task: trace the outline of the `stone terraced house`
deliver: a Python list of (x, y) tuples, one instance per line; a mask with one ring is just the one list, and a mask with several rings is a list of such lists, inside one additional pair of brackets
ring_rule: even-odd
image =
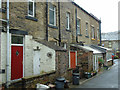
[[(62, 76), (66, 78), (71, 79), (72, 71), (77, 66), (79, 66), (80, 70), (81, 71), (85, 71), (84, 70), (80, 62), (84, 59), (87, 58), (88, 62), (92, 62), (93, 55), (93, 51), (85, 50), (77, 46), (90, 45), (100, 45), (101, 43), (101, 21), (92, 14), (89, 13), (74, 2), (71, 1), (67, 2), (35, 2), (35, 0), (29, 0), (26, 2), (10, 2), (9, 5), (9, 24), (7, 22), (7, 2), (2, 2), (0, 6), (1, 23), (0, 36), (0, 78), (0, 83), (6, 83), (10, 82), (18, 81), (22, 79), (23, 81), (28, 83), (30, 79), (32, 83), (32, 81), (33, 80), (29, 78), (33, 78), (37, 81), (37, 80), (45, 83), (53, 80), (57, 77)], [(7, 32), (8, 28), (6, 27), (9, 25), (9, 61), (7, 61)], [(93, 64), (90, 64), (90, 68), (88, 67), (89, 71), (93, 70), (92, 65)], [(31, 84), (28, 85), (23, 87), (34, 87), (36, 86), (31, 86)], [(50, 73), (46, 75), (49, 77), (44, 76), (45, 73)], [(42, 77), (39, 75), (43, 75)], [(79, 56), (82, 55), (82, 57)], [(48, 78), (51, 77), (53, 78)]]

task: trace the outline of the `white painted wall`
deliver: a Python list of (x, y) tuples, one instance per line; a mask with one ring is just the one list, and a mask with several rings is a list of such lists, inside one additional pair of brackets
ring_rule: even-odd
[[(55, 50), (52, 49), (46, 46), (35, 41), (33, 41), (33, 49), (37, 49), (36, 48), (38, 45), (40, 49), (40, 58), (41, 56), (40, 61), (40, 73), (41, 71), (48, 72), (54, 70), (55, 70)], [(52, 55), (52, 57), (51, 58), (46, 55), (50, 52)]]
[[(34, 54), (33, 56), (34, 49), (36, 49), (37, 45), (40, 49), (40, 55), (41, 59), (40, 64), (40, 73), (41, 71), (48, 72), (54, 70), (55, 70), (55, 50), (52, 49), (44, 45), (37, 42), (32, 39), (32, 36), (26, 35), (24, 38), (24, 63), (23, 61), (24, 65), (24, 76), (32, 76), (33, 74), (33, 60)], [(5, 74), (0, 74), (0, 83), (5, 83), (6, 81), (6, 67), (7, 51), (7, 34), (3, 32), (1, 32), (1, 59), (0, 57), (1, 61), (1, 65), (0, 68), (3, 69), (5, 69)], [(10, 35), (10, 54), (9, 69), (9, 81), (11, 81), (11, 33)], [(51, 52), (52, 54), (52, 58), (49, 58), (47, 55), (48, 52)]]
[(112, 60), (112, 52), (111, 51), (107, 51), (106, 56), (106, 58), (107, 62), (111, 60)]
[[(1, 32), (1, 69), (5, 69), (5, 74), (0, 74), (0, 77), (2, 77), (2, 81), (1, 79), (0, 82), (5, 83), (6, 81), (6, 66), (7, 52), (7, 34), (3, 32)], [(9, 63), (10, 61), (9, 68), (9, 81), (11, 77), (11, 76), (10, 72), (11, 74), (11, 61), (10, 63), (11, 59), (11, 54), (10, 52), (10, 56)], [(10, 35), (10, 44), (11, 42), (11, 33)], [(11, 49), (11, 45), (10, 48)], [(9, 51), (11, 52), (11, 50)]]
[(94, 54), (93, 57), (93, 70), (96, 70), (98, 72), (99, 67), (98, 62), (98, 58), (103, 58), (103, 55), (101, 54)]
[[(40, 50), (40, 72), (45, 71), (43, 72), (48, 72), (54, 70), (55, 70), (55, 50), (52, 49), (44, 45), (37, 42), (32, 39), (32, 36), (25, 36), (25, 49), (23, 50), (25, 50), (24, 54), (25, 52), (25, 57), (24, 61), (25, 67), (25, 76), (29, 76), (34, 74), (33, 71), (34, 70), (33, 65), (34, 51), (38, 46)], [(52, 54), (52, 58), (49, 58), (47, 55), (48, 52), (51, 52)]]

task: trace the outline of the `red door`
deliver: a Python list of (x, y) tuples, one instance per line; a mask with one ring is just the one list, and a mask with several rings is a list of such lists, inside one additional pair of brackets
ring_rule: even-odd
[(71, 51), (70, 54), (70, 67), (72, 68), (76, 68), (76, 53), (73, 51)]
[(12, 46), (11, 49), (11, 80), (18, 79), (23, 77), (23, 46)]

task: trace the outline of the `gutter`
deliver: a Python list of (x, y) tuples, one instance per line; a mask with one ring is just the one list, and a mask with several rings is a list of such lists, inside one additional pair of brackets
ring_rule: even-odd
[(100, 45), (102, 45), (101, 34), (101, 19), (99, 23), (99, 27), (100, 39)]

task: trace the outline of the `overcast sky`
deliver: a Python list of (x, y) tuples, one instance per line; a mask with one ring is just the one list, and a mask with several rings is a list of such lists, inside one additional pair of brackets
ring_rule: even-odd
[(120, 0), (74, 0), (77, 4), (90, 13), (91, 13), (97, 17), (99, 20), (101, 17), (102, 25), (101, 23), (101, 28), (102, 32), (110, 32), (117, 31), (118, 29), (118, 3)]

